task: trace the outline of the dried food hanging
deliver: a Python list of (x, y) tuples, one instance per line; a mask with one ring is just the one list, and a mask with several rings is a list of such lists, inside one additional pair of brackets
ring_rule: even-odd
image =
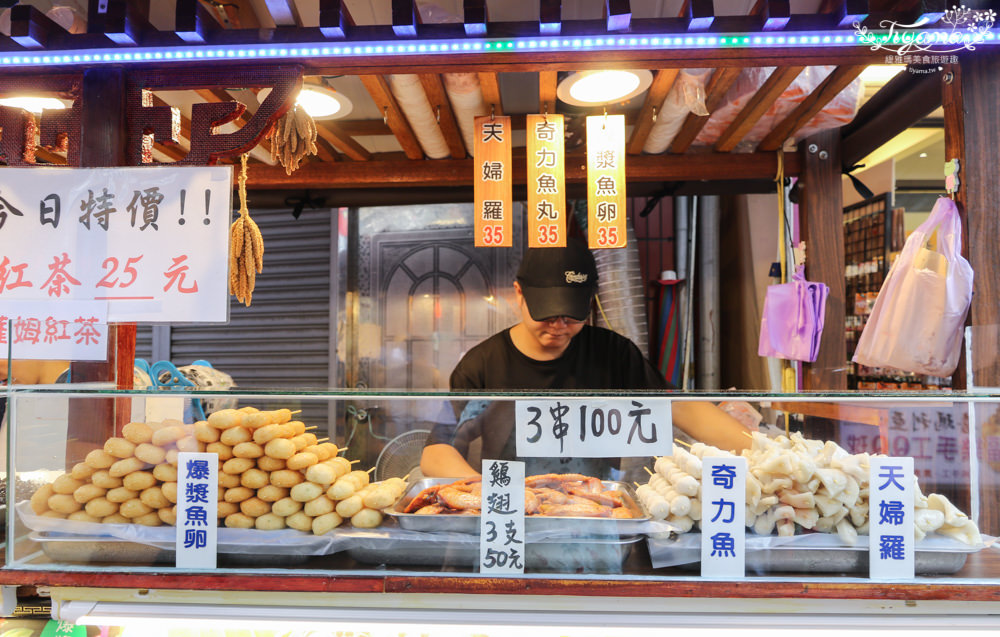
[(286, 174), (290, 175), (297, 170), (302, 159), (307, 155), (315, 155), (318, 151), (316, 143), (317, 129), (313, 119), (306, 113), (304, 108), (295, 105), (284, 114), (272, 127), (267, 136), (270, 145), (271, 159), (279, 162), (285, 169)]
[(239, 301), (250, 307), (257, 273), (262, 272), (262, 259), (264, 251), (262, 235), (256, 223), (250, 218), (247, 203), (246, 189), (247, 171), (247, 154), (242, 154), (241, 159), (241, 170), (238, 178), (240, 206), (239, 217), (231, 226), (231, 234), (229, 258), (229, 285), (230, 293), (234, 294)]

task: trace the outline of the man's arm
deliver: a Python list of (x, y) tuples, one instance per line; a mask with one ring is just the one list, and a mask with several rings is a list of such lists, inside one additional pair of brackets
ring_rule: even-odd
[(751, 439), (745, 427), (721, 409), (709, 402), (673, 401), (672, 406), (673, 424), (692, 437), (705, 443), (737, 454), (750, 447)]
[(420, 467), (422, 473), (428, 477), (450, 477), (459, 478), (476, 476), (480, 475), (465, 459), (456, 448), (448, 444), (434, 444), (424, 447), (421, 458)]

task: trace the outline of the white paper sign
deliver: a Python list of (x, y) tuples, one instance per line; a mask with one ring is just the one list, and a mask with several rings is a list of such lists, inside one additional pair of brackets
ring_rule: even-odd
[(669, 399), (644, 397), (613, 399), (565, 399), (516, 401), (516, 452), (519, 457), (583, 457), (587, 458), (640, 457), (671, 455), (673, 445), (671, 408)]
[(218, 453), (181, 452), (178, 456), (177, 516), (176, 523), (176, 567), (182, 568), (216, 569), (217, 548), (218, 460)]
[(482, 464), (482, 494), (480, 548), (480, 572), (492, 575), (519, 575), (524, 573), (525, 537), (524, 523), (525, 505), (525, 470), (523, 462), (483, 459)]
[(870, 578), (874, 580), (912, 580), (915, 575), (914, 492), (913, 459), (908, 457), (874, 457), (870, 459), (869, 520), (869, 539)]
[(741, 457), (708, 457), (702, 459), (702, 479), (701, 496), (702, 500), (701, 537), (701, 573), (703, 577), (724, 578), (741, 578), (745, 576), (746, 484), (747, 460)]
[(86, 300), (107, 302), (109, 322), (226, 322), (228, 306), (228, 242), (232, 205), (232, 167), (221, 167), (45, 168), (3, 168), (0, 172), (0, 314), (7, 313), (3, 303), (9, 300)]
[(63, 301), (59, 303), (51, 303), (47, 301), (0, 301), (0, 348), (5, 352), (10, 343), (12, 357), (16, 359), (61, 360), (106, 360), (108, 331), (107, 320), (107, 303), (98, 301)]

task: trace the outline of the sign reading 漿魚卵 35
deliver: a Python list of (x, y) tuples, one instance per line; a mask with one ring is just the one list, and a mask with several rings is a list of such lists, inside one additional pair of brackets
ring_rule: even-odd
[(108, 302), (108, 322), (225, 322), (228, 317), (228, 241), (232, 204), (232, 167), (152, 167), (84, 169), (36, 168), (0, 168), (0, 315), (5, 301), (40, 301), (80, 300)]

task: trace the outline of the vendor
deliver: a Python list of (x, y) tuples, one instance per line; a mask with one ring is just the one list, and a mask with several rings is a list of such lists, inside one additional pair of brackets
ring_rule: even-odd
[[(613, 331), (585, 324), (597, 286), (596, 264), (590, 250), (580, 242), (571, 240), (565, 248), (533, 248), (526, 251), (513, 286), (522, 321), (473, 347), (461, 360), (450, 377), (451, 392), (484, 391), (664, 390), (670, 388), (661, 374), (647, 361), (634, 343)], [(514, 459), (514, 400), (495, 401), (475, 401), (457, 406), (459, 426), (435, 428), (422, 454), (420, 467), (424, 475), (435, 477), (464, 477), (479, 474), (464, 456), (472, 440), (481, 439), (481, 458)], [(708, 402), (676, 402), (672, 404), (673, 424), (689, 435), (711, 445), (738, 452), (747, 447), (750, 440), (741, 424)], [(526, 473), (573, 472), (605, 478), (610, 463), (603, 459), (531, 459), (527, 459)]]

